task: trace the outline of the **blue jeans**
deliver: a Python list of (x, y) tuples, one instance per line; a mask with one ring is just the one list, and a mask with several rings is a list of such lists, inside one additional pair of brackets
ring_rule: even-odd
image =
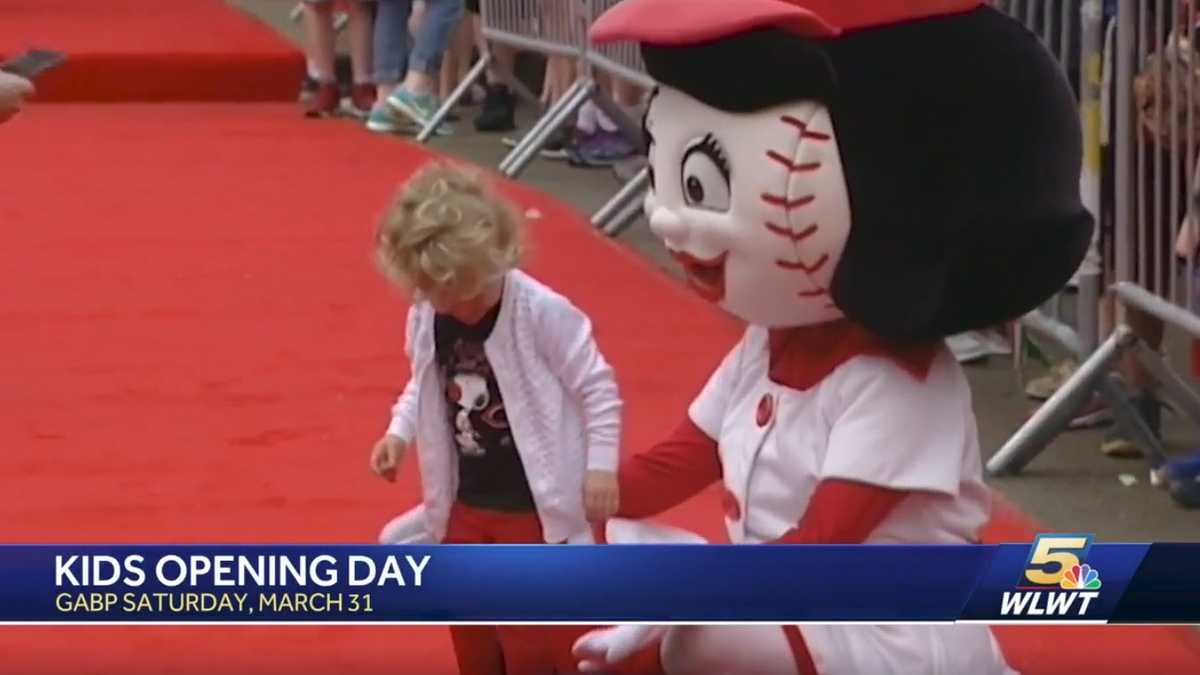
[(375, 82), (379, 84), (394, 84), (402, 81), (409, 69), (429, 74), (437, 74), (451, 35), (464, 13), (464, 0), (426, 0), (425, 14), (414, 38), (410, 35), (408, 24), (412, 9), (413, 0), (378, 0), (374, 29), (374, 44)]

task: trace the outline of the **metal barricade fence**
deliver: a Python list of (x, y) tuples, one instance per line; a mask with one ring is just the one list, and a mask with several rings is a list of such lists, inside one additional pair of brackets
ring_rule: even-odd
[(482, 33), (487, 40), (501, 43), (520, 49), (525, 49), (549, 55), (576, 57), (580, 56), (587, 37), (588, 17), (583, 13), (578, 0), (485, 0), (481, 3)]
[[(1112, 19), (1115, 36), (1111, 43), (1113, 131), (1110, 137), (1112, 184), (1104, 193), (1099, 222), (1105, 229), (1105, 268), (1112, 283), (1110, 291), (1120, 313), (1137, 311), (1200, 340), (1200, 317), (1195, 316), (1195, 257), (1198, 237), (1179, 236), (1195, 232), (1183, 223), (1199, 221), (1194, 190), (1200, 137), (1200, 54), (1195, 48), (1197, 14), (1192, 0), (1121, 0)], [(1110, 407), (1121, 430), (1145, 451), (1153, 479), (1158, 479), (1167, 460), (1160, 438), (1130, 401), (1121, 378), (1111, 371), (1120, 356), (1132, 355), (1160, 392), (1200, 425), (1200, 396), (1172, 369), (1157, 345), (1148, 345), (1121, 316), (1110, 335), (987, 464), (990, 473), (1016, 473), (1026, 466), (1066, 427), (1072, 415), (1098, 393)], [(1105, 43), (1099, 0), (1083, 2), (1083, 82), (1088, 89), (1097, 77), (1089, 55), (1097, 43)], [(1089, 114), (1085, 105), (1085, 130)]]
[[(589, 22), (582, 0), (480, 0), (480, 12), (483, 37), (488, 44), (501, 44), (514, 49), (533, 51), (549, 56), (562, 56), (581, 59), (586, 49)], [(514, 176), (536, 154), (546, 139), (561, 123), (548, 127), (549, 122), (560, 117), (561, 105), (577, 99), (582, 85), (578, 80), (555, 105), (551, 107), (501, 163), (500, 168), (507, 176)], [(493, 55), (487, 49), (416, 137), (417, 142), (426, 142), (470, 88), (481, 78), (493, 61)], [(523, 157), (528, 156), (516, 171), (509, 169), (514, 157)]]
[[(1077, 0), (1000, 0), (992, 4), (1023, 23), (1026, 27), (1035, 32), (1064, 68), (1070, 70), (1080, 52), (1078, 45), (1079, 36), (1072, 31), (1073, 22), (1078, 19), (1082, 3)], [(1068, 76), (1073, 78), (1076, 74), (1068, 72)]]
[[(587, 57), (593, 66), (634, 84), (647, 89), (652, 88), (655, 84), (654, 80), (649, 76), (643, 63), (639, 44), (631, 40), (590, 46)], [(599, 17), (622, 0), (589, 0), (591, 18)]]
[[(642, 63), (638, 46), (631, 43), (593, 47), (588, 40), (588, 31), (593, 19), (620, 0), (481, 0), (480, 9), (483, 37), (488, 44), (499, 44), (520, 51), (532, 51), (551, 57), (569, 57), (577, 63), (580, 75), (553, 105), (549, 107), (497, 166), (506, 176), (515, 177), (534, 159), (550, 137), (589, 100), (594, 102), (632, 138), (641, 138), (640, 126), (613, 103), (596, 83), (593, 70), (599, 70), (648, 90), (653, 84)], [(640, 199), (650, 183), (648, 169), (643, 169), (595, 213), (592, 219), (594, 225), (608, 234), (616, 234), (640, 215)], [(471, 87), (479, 81), (493, 61), (493, 55), (487, 49), (417, 135), (416, 140), (422, 144), (429, 139)]]
[[(656, 84), (648, 73), (642, 60), (640, 46), (636, 42), (626, 41), (591, 46), (585, 55), (590, 66), (627, 82), (648, 93)], [(642, 202), (650, 183), (649, 167), (645, 166), (623, 185), (621, 189), (593, 214), (591, 221), (594, 226), (610, 236), (616, 236), (642, 215)], [(622, 0), (589, 0), (591, 17), (598, 17)], [(639, 148), (645, 144), (639, 127), (627, 131), (627, 135), (638, 140)], [(611, 110), (606, 107), (606, 113), (615, 119), (622, 117), (620, 110)], [(607, 103), (601, 96), (598, 102)]]
[[(587, 34), (591, 21), (590, 8), (585, 0), (537, 0), (532, 25), (534, 31), (540, 30), (544, 24), (561, 24), (566, 21), (570, 30), (558, 32), (556, 40), (521, 31), (519, 24), (516, 29), (498, 31), (492, 27), (492, 19), (486, 10), (490, 4), (485, 0), (483, 18), (485, 37), (549, 55), (566, 56), (575, 59), (577, 68), (587, 63), (586, 56), (589, 44)], [(586, 73), (578, 77), (553, 105), (549, 107), (497, 167), (508, 177), (518, 176), (536, 156), (546, 142), (596, 91), (596, 82)], [(491, 6), (497, 11), (511, 5), (515, 0), (496, 0)]]

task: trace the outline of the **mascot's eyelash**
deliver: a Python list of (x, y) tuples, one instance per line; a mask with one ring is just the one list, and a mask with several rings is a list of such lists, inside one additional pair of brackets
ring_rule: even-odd
[(718, 166), (724, 177), (728, 179), (730, 175), (730, 169), (727, 157), (723, 149), (712, 133), (708, 133), (699, 143), (692, 147), (693, 151), (699, 151), (704, 153), (710, 157)]

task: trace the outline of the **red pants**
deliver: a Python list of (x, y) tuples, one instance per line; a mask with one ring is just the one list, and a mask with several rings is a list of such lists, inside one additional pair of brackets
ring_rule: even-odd
[[(592, 627), (584, 626), (452, 626), (451, 635), (461, 675), (563, 675), (576, 673), (576, 662), (570, 651), (574, 642)], [(444, 544), (541, 544), (545, 541), (537, 513), (511, 513), (485, 510), (455, 503), (451, 512)]]

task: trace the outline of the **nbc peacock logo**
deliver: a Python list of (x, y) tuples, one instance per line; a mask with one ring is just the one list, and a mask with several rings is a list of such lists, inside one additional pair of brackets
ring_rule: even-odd
[(1065, 571), (1060, 582), (1060, 587), (1065, 590), (1095, 590), (1101, 588), (1101, 582), (1098, 571), (1094, 569), (1086, 563), (1081, 565), (1073, 565), (1070, 569)]
[(1028, 559), (1014, 591), (1003, 592), (1000, 616), (1011, 617), (1050, 617), (1085, 616), (1092, 601), (1098, 599), (1101, 582), (1099, 571), (1085, 562), (1092, 542), (1092, 534), (1041, 534), (1033, 542)]

